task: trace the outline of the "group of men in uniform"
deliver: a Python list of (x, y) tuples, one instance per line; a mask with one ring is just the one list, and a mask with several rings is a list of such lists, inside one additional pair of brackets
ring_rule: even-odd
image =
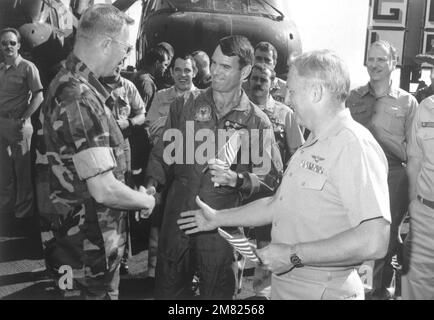
[[(391, 75), (397, 64), (396, 50), (386, 41), (375, 42), (368, 50), (367, 67), (370, 78), (369, 85), (350, 91), (349, 73), (342, 59), (329, 50), (304, 53), (292, 61), (287, 83), (276, 77), (277, 51), (270, 43), (261, 42), (254, 49), (246, 37), (231, 36), (220, 39), (212, 56), (210, 71), (203, 71), (202, 90), (197, 89), (193, 81), (198, 71), (196, 58), (204, 55), (198, 51), (192, 56), (177, 56), (167, 50), (153, 49), (154, 61), (147, 68), (163, 74), (172, 59), (173, 86), (156, 93), (154, 79), (147, 73), (138, 74), (139, 88), (120, 76), (120, 67), (132, 47), (126, 41), (132, 19), (111, 5), (97, 5), (88, 9), (80, 19), (74, 49), (49, 87), (41, 110), (37, 133), (37, 193), (42, 239), (47, 268), (56, 278), (64, 265), (73, 269), (74, 289), (63, 292), (68, 296), (95, 299), (117, 299), (119, 292), (119, 269), (125, 246), (126, 211), (135, 210), (140, 218), (148, 218), (159, 198), (161, 206), (157, 261), (149, 264), (155, 271), (155, 298), (160, 299), (192, 299), (191, 283), (195, 275), (199, 277), (201, 299), (233, 299), (236, 286), (236, 257), (233, 249), (216, 229), (222, 228), (231, 235), (240, 235), (241, 226), (256, 227), (259, 265), (256, 271), (256, 294), (275, 299), (364, 299), (364, 289), (356, 268), (365, 260), (375, 260), (373, 297), (385, 298), (392, 274), (390, 264), (399, 247), (399, 227), (410, 202), (411, 229), (405, 243), (403, 298), (433, 298), (434, 291), (429, 272), (434, 265), (432, 218), (434, 208), (431, 140), (433, 99), (427, 98), (419, 108), (415, 98), (392, 84)], [(2, 155), (12, 163), (27, 144), (20, 140), (29, 118), (43, 100), (35, 66), (18, 56), (19, 32), (6, 28), (0, 34), (5, 63), (0, 64), (0, 108)], [(149, 126), (153, 145), (143, 181), (136, 185), (128, 181), (131, 168), (129, 138), (132, 127), (145, 123)], [(146, 108), (140, 95), (146, 88), (153, 91)], [(2, 174), (0, 192), (5, 192), (11, 180)], [(20, 104), (7, 95), (9, 91), (28, 99)], [(305, 128), (311, 132), (305, 143), (301, 131)]]

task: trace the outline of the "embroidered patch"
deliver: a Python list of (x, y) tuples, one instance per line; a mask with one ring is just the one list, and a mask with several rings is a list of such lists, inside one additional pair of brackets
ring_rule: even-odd
[(312, 155), (312, 157), (316, 163), (318, 163), (325, 160), (325, 159), (319, 156)]
[(422, 127), (427, 128), (434, 128), (434, 122), (422, 122)]
[(302, 160), (300, 164), (301, 167), (308, 170), (312, 171), (318, 174), (324, 174), (324, 168), (318, 165), (313, 163), (306, 160)]
[(226, 121), (225, 122), (224, 129), (227, 130), (233, 129), (235, 130), (239, 130), (244, 128), (246, 127), (242, 125), (236, 122), (235, 122), (228, 120)]
[(203, 105), (205, 106), (200, 106), (196, 112), (194, 119), (195, 121), (204, 122), (210, 121), (212, 119), (211, 114), (211, 107), (207, 105)]

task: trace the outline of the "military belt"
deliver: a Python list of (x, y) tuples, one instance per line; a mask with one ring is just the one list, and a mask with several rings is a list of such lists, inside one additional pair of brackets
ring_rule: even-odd
[(434, 210), (434, 201), (430, 201), (425, 199), (418, 195), (417, 196), (418, 200), (423, 204), (428, 207)]

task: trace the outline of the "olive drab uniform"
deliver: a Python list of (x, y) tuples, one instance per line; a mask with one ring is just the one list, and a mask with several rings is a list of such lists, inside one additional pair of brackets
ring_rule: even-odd
[[(147, 170), (148, 180), (155, 186), (165, 185), (169, 169), (173, 169), (173, 181), (168, 192), (162, 226), (160, 234), (156, 274), (156, 299), (174, 299), (187, 298), (195, 271), (200, 278), (200, 294), (202, 299), (231, 299), (235, 291), (235, 277), (232, 268), (234, 256), (232, 247), (218, 234), (217, 230), (190, 236), (186, 235), (177, 224), (181, 212), (198, 208), (194, 198), (198, 196), (209, 205), (217, 209), (231, 208), (241, 205), (242, 201), (258, 194), (271, 195), (279, 183), (283, 166), (271, 127), (270, 121), (264, 113), (248, 99), (247, 95), (243, 92), (239, 105), (235, 107), (227, 114), (219, 118), (213, 98), (212, 88), (204, 91), (193, 91), (187, 98), (181, 97), (171, 104), (169, 113), (164, 130), (164, 134), (176, 131), (183, 141), (178, 141), (177, 152), (182, 152), (174, 164), (169, 165), (166, 160), (170, 142), (159, 139), (152, 151)], [(248, 161), (239, 161), (231, 166), (232, 170), (242, 174), (244, 178), (242, 185), (237, 188), (226, 186), (216, 188), (211, 180), (211, 173), (206, 170), (206, 158), (202, 165), (195, 156), (205, 153), (201, 147), (205, 140), (214, 145), (220, 145), (218, 137), (221, 132), (234, 132), (244, 129), (250, 134), (246, 143), (250, 145)], [(252, 161), (254, 150), (264, 155), (264, 161), (269, 163), (268, 169)], [(208, 159), (215, 158), (215, 154), (207, 154)], [(238, 155), (245, 155), (242, 148)], [(256, 137), (252, 132), (258, 131)]]
[(111, 112), (106, 104), (111, 97), (87, 66), (72, 53), (51, 84), (40, 114), (40, 126), (37, 130), (37, 192), (40, 215), (42, 240), (47, 269), (56, 273), (61, 266), (69, 266), (73, 269), (74, 290), (87, 298), (117, 298), (119, 281), (119, 264), (124, 250), (125, 240), (125, 212), (107, 207), (95, 201), (91, 196), (86, 184), (86, 180), (111, 170), (116, 178), (123, 182), (126, 165), (125, 155), (122, 147), (124, 140), (121, 132)]

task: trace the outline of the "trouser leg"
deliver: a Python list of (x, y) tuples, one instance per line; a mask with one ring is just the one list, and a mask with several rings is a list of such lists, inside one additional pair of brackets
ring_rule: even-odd
[(200, 284), (200, 298), (207, 300), (224, 300), (233, 299), (236, 283), (236, 276), (232, 267), (234, 260), (234, 252), (231, 246), (216, 232), (196, 235), (194, 239), (195, 253), (197, 263), (197, 267)]
[(394, 274), (394, 270), (391, 264), (392, 258), (397, 252), (398, 247), (399, 249), (399, 228), (408, 209), (408, 179), (404, 167), (391, 167), (389, 173), (388, 180), (390, 199), (391, 216), (392, 220), (390, 228), (390, 235), (388, 249), (386, 256), (384, 258), (376, 260), (374, 265), (373, 280), (373, 288), (374, 292), (384, 293), (386, 289), (390, 286)]
[(14, 170), (16, 182), (16, 192), (15, 215), (16, 217), (21, 218), (27, 217), (33, 215), (33, 189), (31, 167), (31, 154), (30, 149), (33, 130), (29, 120), (23, 127), (23, 139), (21, 142), (14, 144), (13, 149)]
[(191, 299), (192, 295), (191, 284), (195, 269), (195, 261), (191, 251), (190, 242), (190, 237), (184, 234), (179, 228), (176, 222), (178, 214), (165, 214), (159, 238), (157, 260), (155, 276), (155, 298), (159, 300), (168, 300)]
[(12, 151), (10, 146), (4, 138), (0, 136), (0, 214), (3, 216), (7, 215), (11, 215), (14, 211), (15, 197), (15, 190), (13, 174), (13, 166)]
[(434, 300), (434, 210), (426, 206), (416, 199), (410, 204), (410, 230), (404, 242), (404, 247), (402, 279), (402, 298), (406, 300)]
[[(256, 266), (254, 271), (253, 288), (256, 296), (265, 297), (269, 299), (271, 298), (271, 272), (263, 269), (260, 266)], [(255, 228), (256, 239), (257, 243), (257, 248), (260, 249), (265, 247), (269, 245), (271, 241), (271, 225), (267, 225), (259, 228)]]

